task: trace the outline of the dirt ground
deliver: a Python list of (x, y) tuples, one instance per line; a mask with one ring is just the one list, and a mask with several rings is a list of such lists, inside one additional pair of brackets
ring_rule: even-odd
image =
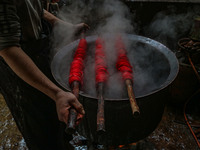
[(27, 150), (25, 143), (22, 137), (20, 132), (19, 132), (17, 127), (11, 114), (4, 100), (2, 95), (0, 93), (0, 150)]

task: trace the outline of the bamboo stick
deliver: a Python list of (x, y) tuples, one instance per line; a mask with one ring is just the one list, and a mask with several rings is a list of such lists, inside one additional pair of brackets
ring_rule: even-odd
[(104, 99), (103, 94), (104, 84), (102, 83), (98, 83), (97, 87), (98, 97), (98, 103), (97, 118), (97, 130), (98, 134), (103, 134), (105, 131), (105, 126), (104, 111)]
[[(75, 109), (74, 108), (70, 108), (69, 113), (69, 118), (67, 126), (65, 130), (66, 133), (69, 134), (73, 134), (75, 133), (75, 129), (76, 123), (77, 113)], [(80, 83), (77, 81), (73, 81), (71, 85), (72, 93), (77, 97), (75, 98), (79, 99), (79, 97)], [(85, 30), (82, 30), (80, 37), (81, 39), (85, 39)]]
[(127, 89), (128, 94), (131, 107), (132, 111), (134, 117), (138, 117), (140, 115), (140, 111), (136, 101), (134, 92), (133, 91), (133, 85), (131, 80), (130, 79), (126, 79), (125, 81)]
[[(76, 110), (74, 108), (70, 108), (69, 113), (69, 118), (68, 122), (67, 127), (65, 130), (65, 132), (69, 134), (73, 134), (75, 133), (75, 129), (77, 114)], [(79, 82), (75, 81), (72, 83), (72, 92), (76, 97), (78, 100), (79, 96)]]

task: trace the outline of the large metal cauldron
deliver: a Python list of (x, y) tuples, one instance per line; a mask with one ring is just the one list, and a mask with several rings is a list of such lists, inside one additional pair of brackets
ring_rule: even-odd
[[(84, 80), (84, 85), (81, 90), (79, 99), (84, 106), (86, 113), (84, 119), (78, 128), (78, 131), (90, 141), (110, 145), (128, 144), (142, 139), (149, 135), (157, 126), (161, 119), (167, 97), (166, 87), (174, 80), (177, 75), (179, 67), (178, 62), (173, 52), (160, 43), (151, 39), (145, 37), (134, 35), (126, 34), (123, 36), (127, 45), (128, 56), (132, 65), (134, 68), (134, 89), (136, 97), (141, 113), (139, 118), (133, 118), (125, 86), (124, 86), (119, 73), (114, 69), (110, 69), (109, 75), (110, 75), (107, 87), (105, 93), (105, 121), (106, 134), (103, 138), (98, 136), (96, 132), (96, 122), (97, 102), (95, 88), (94, 54), (95, 47), (94, 44), (98, 36), (90, 36), (86, 37), (89, 47), (85, 63)], [(68, 80), (70, 65), (73, 59), (73, 55), (80, 40), (77, 40), (61, 49), (53, 58), (51, 67), (52, 73), (55, 79), (61, 86), (67, 90), (70, 90), (68, 83)], [(115, 68), (115, 64), (111, 62), (115, 58), (108, 57), (109, 63), (109, 68)], [(109, 35), (107, 35), (108, 39), (109, 41)]]

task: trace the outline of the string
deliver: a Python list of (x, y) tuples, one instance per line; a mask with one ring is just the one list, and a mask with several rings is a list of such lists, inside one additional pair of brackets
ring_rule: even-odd
[(75, 53), (73, 60), (71, 64), (70, 71), (69, 79), (69, 83), (71, 86), (72, 82), (77, 81), (82, 85), (83, 83), (83, 76), (84, 62), (85, 54), (86, 56), (87, 43), (85, 39), (80, 39), (80, 41)]
[(119, 37), (116, 42), (116, 46), (118, 54), (116, 66), (117, 70), (121, 72), (122, 73), (122, 77), (124, 80), (129, 79), (133, 81), (133, 74), (132, 67), (127, 56), (127, 54), (124, 43), (123, 42), (121, 37)]
[(101, 37), (97, 38), (96, 42), (95, 57), (95, 68), (96, 78), (96, 82), (97, 84), (101, 82), (106, 82), (108, 77), (108, 73), (107, 68), (106, 59), (105, 57), (103, 44), (104, 44), (102, 39), (100, 38)]

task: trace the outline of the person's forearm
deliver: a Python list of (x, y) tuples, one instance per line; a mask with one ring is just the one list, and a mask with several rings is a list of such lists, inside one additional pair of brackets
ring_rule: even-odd
[(6, 62), (16, 74), (26, 82), (32, 86), (39, 90), (50, 97), (54, 100), (56, 100), (56, 95), (61, 89), (59, 88), (42, 73), (29, 57), (25, 54), (21, 48), (12, 46), (14, 47), (10, 47), (1, 51), (0, 50), (0, 55), (3, 57)]
[(65, 23), (65, 25), (73, 26), (73, 24), (66, 22), (65, 22), (52, 14), (49, 12), (45, 10), (44, 11), (43, 18), (54, 26), (55, 24), (60, 23)]

